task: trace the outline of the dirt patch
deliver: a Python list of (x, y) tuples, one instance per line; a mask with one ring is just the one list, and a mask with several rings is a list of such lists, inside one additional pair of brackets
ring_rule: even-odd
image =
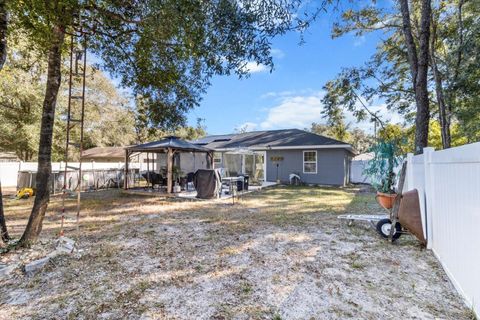
[[(85, 199), (79, 243), (84, 252), (76, 257), (58, 257), (41, 273), (29, 278), (18, 272), (8, 279), (0, 280), (0, 319), (24, 318), (113, 319), (334, 319), (342, 318), (373, 319), (413, 318), (418, 319), (468, 319), (469, 313), (431, 252), (422, 249), (412, 237), (406, 235), (393, 245), (381, 240), (369, 226), (359, 224), (349, 227), (336, 218), (340, 213), (375, 213), (379, 211), (370, 193), (357, 193), (358, 189), (314, 188), (299, 187), (295, 188), (280, 187), (247, 196), (235, 206), (219, 202), (168, 202), (157, 199), (125, 197), (117, 193)], [(47, 248), (49, 239), (54, 238), (57, 222), (55, 200), (46, 221), (43, 246)], [(7, 203), (7, 218), (11, 224), (22, 226), (27, 214), (15, 204)], [(2, 261), (17, 259), (29, 260), (26, 252), (11, 252), (1, 257)]]

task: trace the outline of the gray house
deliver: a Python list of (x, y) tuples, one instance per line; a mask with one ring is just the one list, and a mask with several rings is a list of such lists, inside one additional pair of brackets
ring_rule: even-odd
[(299, 176), (303, 182), (311, 184), (332, 185), (344, 185), (349, 183), (351, 158), (355, 155), (350, 144), (309, 132), (296, 129), (260, 131), (226, 135), (212, 135), (192, 142), (214, 150), (214, 168), (223, 168), (227, 175), (233, 176), (243, 173), (249, 174), (253, 182), (274, 182), (278, 180), (282, 182), (288, 182), (291, 173)]

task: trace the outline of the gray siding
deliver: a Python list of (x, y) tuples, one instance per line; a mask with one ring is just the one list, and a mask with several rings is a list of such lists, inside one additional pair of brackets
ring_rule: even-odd
[[(310, 149), (309, 148), (296, 150), (268, 150), (266, 159), (267, 165), (267, 181), (276, 181), (277, 175), (277, 169), (276, 165), (278, 162), (278, 178), (284, 183), (289, 182), (289, 174), (293, 173), (298, 174), (305, 183), (328, 185), (345, 185), (348, 181), (348, 176), (349, 172), (348, 165), (349, 158), (347, 150), (341, 149)], [(317, 174), (307, 173), (303, 173), (303, 151), (313, 151), (317, 151)], [(272, 161), (270, 157), (283, 157), (283, 161)]]

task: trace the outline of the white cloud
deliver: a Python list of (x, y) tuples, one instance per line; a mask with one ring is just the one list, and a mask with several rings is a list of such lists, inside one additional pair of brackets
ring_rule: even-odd
[(320, 92), (316, 94), (308, 96), (296, 96), (284, 97), (279, 104), (269, 109), (266, 119), (260, 123), (261, 128), (265, 129), (284, 128), (305, 128), (310, 126), (312, 122), (321, 122), (323, 121), (321, 113), (323, 106), (321, 99), (324, 93)]
[[(247, 122), (249, 131), (259, 128), (264, 129), (299, 128), (300, 129), (309, 128), (313, 122), (320, 123), (325, 123), (326, 121), (322, 116), (322, 112), (324, 107), (321, 101), (324, 95), (323, 91), (314, 91), (309, 89), (298, 91), (291, 91), (269, 92), (261, 96), (264, 99), (270, 99), (277, 103), (272, 107), (262, 109), (266, 114), (265, 118), (256, 122)], [(387, 109), (384, 103), (378, 102), (368, 108), (373, 112), (378, 112), (378, 115), (387, 123), (401, 123), (402, 119), (400, 115)], [(369, 121), (358, 122), (351, 112), (345, 111), (345, 122), (350, 124), (352, 128), (357, 127), (373, 134), (373, 123)], [(357, 107), (361, 108), (360, 103)]]
[(293, 91), (282, 91), (278, 92), (270, 91), (260, 96), (261, 99), (273, 98), (282, 97), (291, 96), (296, 93)]
[(251, 122), (246, 122), (237, 126), (236, 126), (234, 130), (237, 132), (248, 132), (253, 131), (258, 127), (257, 123)]
[(281, 59), (285, 57), (285, 53), (280, 49), (273, 48), (270, 52), (271, 52), (272, 57), (279, 59)]
[(356, 37), (353, 44), (356, 48), (357, 47), (363, 45), (366, 41), (366, 37), (364, 36), (359, 36), (361, 37)]
[(287, 97), (302, 96), (317, 95), (318, 91), (308, 88), (305, 89), (297, 90), (272, 91), (270, 91), (260, 96), (261, 99), (273, 99), (277, 101), (281, 101)]
[(253, 62), (247, 62), (244, 67), (243, 67), (246, 72), (251, 73), (257, 73), (264, 72), (268, 70), (267, 66), (263, 64), (256, 64), (258, 63), (251, 61)]

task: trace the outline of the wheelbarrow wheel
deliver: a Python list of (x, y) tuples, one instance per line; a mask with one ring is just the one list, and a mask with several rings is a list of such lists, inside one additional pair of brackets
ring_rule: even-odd
[[(390, 234), (391, 226), (392, 228), (392, 223), (390, 219), (386, 218), (379, 221), (376, 225), (376, 229), (379, 234), (384, 238), (388, 238)], [(392, 239), (394, 240), (398, 239), (401, 235), (402, 228), (401, 227), (400, 223), (397, 222), (395, 226), (395, 230), (393, 234)]]

